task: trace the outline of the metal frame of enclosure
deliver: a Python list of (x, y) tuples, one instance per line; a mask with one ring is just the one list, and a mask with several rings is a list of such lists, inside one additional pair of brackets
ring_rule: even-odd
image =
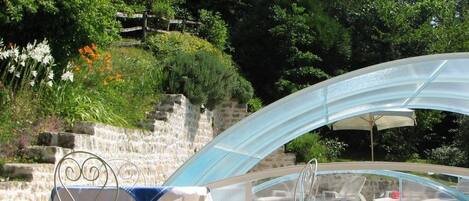
[(442, 110), (465, 114), (469, 114), (469, 53), (452, 53), (417, 57), (393, 61), (372, 66), (348, 73), (325, 81), (304, 89), (288, 96), (268, 106), (244, 119), (222, 133), (195, 155), (168, 179), (165, 185), (202, 185), (227, 178), (244, 174), (270, 153), (284, 144), (309, 131), (331, 123), (337, 121), (362, 114), (394, 108), (413, 108)]

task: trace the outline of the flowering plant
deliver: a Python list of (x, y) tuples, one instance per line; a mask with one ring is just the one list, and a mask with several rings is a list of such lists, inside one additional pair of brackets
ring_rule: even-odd
[(50, 48), (46, 39), (39, 43), (35, 41), (32, 44), (28, 43), (26, 47), (21, 48), (12, 43), (5, 47), (1, 41), (0, 43), (0, 82), (9, 87), (14, 91), (20, 90), (26, 87), (32, 87), (30, 88), (45, 86), (53, 86), (54, 73), (52, 69), (54, 65), (54, 58), (52, 57)]
[(119, 72), (113, 70), (112, 63), (112, 57), (111, 53), (107, 52), (100, 52), (95, 44), (90, 44), (78, 49), (81, 59), (79, 64), (73, 68), (74, 72), (80, 73), (81, 77), (89, 81), (93, 81), (94, 84), (101, 84), (105, 86), (109, 85), (109, 83), (122, 80), (122, 74)]

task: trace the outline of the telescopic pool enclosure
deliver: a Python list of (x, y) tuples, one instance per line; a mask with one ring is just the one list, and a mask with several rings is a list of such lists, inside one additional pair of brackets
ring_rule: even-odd
[(351, 72), (322, 82), (292, 94), (268, 106), (244, 119), (222, 133), (189, 160), (166, 181), (165, 185), (202, 185), (226, 178), (244, 174), (270, 153), (284, 144), (309, 131), (340, 120), (367, 113), (396, 108), (433, 109), (469, 114), (469, 53), (451, 53), (416, 57), (393, 61), (372, 66)]

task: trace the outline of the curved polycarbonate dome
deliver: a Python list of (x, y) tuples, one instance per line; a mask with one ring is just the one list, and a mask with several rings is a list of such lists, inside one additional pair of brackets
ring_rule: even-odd
[(361, 69), (324, 81), (283, 98), (242, 120), (222, 133), (195, 155), (170, 177), (164, 185), (201, 185), (226, 178), (244, 174), (270, 153), (284, 144), (309, 131), (336, 121), (366, 113), (395, 108), (411, 108), (434, 109), (469, 114), (469, 53), (452, 53), (417, 57), (393, 61)]
[[(426, 196), (432, 200), (462, 200), (466, 201), (469, 200), (469, 196), (453, 188), (426, 178), (400, 172), (385, 170), (340, 170), (338, 171), (321, 171), (317, 173), (319, 185), (324, 190), (326, 186), (333, 186), (335, 182), (339, 182), (342, 186), (343, 180), (335, 180), (330, 178), (336, 178), (340, 175), (349, 175), (372, 176), (367, 179), (383, 179), (389, 182), (398, 180), (398, 186), (394, 186), (395, 190), (400, 192), (403, 195), (402, 200), (424, 200), (407, 197), (405, 196), (415, 194), (420, 198)], [(298, 173), (294, 173), (271, 179), (263, 178), (264, 182), (260, 182), (256, 185), (252, 187), (252, 192), (256, 194), (263, 191), (269, 192), (279, 186), (288, 186), (287, 189), (293, 189), (296, 181), (298, 177)], [(440, 197), (445, 197), (448, 199), (437, 199)], [(392, 189), (391, 185), (386, 187)], [(456, 177), (460, 177), (459, 175), (455, 175)], [(326, 183), (321, 183), (322, 181)], [(384, 176), (386, 177), (379, 177)]]

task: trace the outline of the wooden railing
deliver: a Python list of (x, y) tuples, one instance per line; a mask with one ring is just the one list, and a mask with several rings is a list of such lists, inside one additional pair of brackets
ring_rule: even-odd
[[(130, 14), (126, 14), (121, 12), (117, 12), (115, 16), (119, 19), (134, 19), (141, 20), (141, 26), (125, 27), (120, 30), (121, 33), (126, 33), (138, 31), (142, 31), (143, 38), (145, 38), (148, 32), (153, 32), (166, 33), (170, 31), (172, 27), (177, 27), (182, 24), (180, 32), (184, 32), (186, 27), (191, 26), (196, 29), (202, 24), (196, 21), (177, 19), (168, 19), (156, 16), (148, 13), (149, 12)], [(151, 27), (147, 24), (149, 19), (154, 19), (163, 21), (167, 22), (167, 26), (163, 29), (155, 27)]]

